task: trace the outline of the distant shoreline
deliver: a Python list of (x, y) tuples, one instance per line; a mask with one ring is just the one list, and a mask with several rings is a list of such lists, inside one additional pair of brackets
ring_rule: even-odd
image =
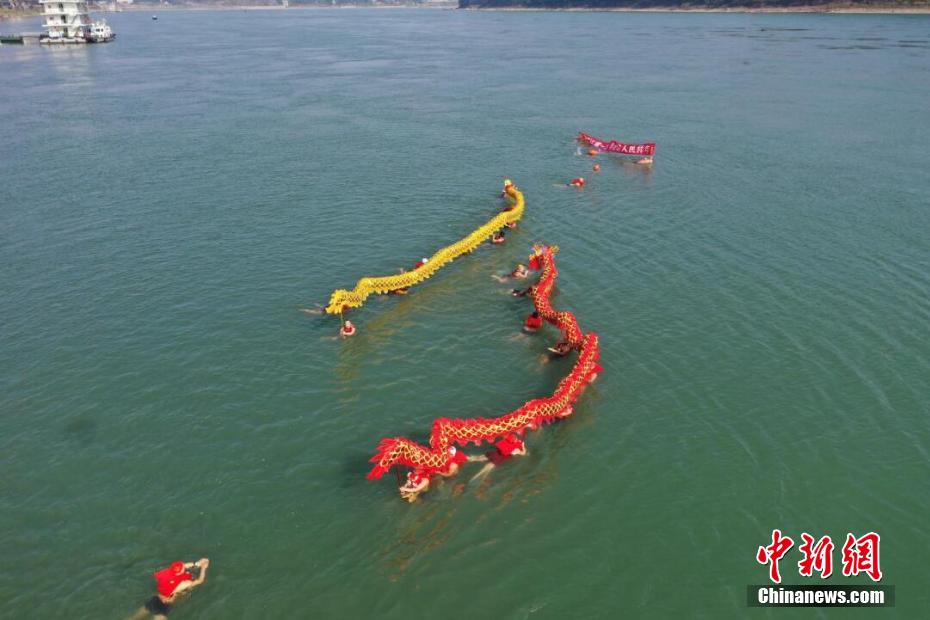
[(486, 8), (470, 7), (461, 10), (454, 4), (436, 6), (414, 5), (381, 5), (349, 4), (334, 6), (312, 5), (292, 5), (286, 8), (280, 5), (218, 5), (193, 3), (179, 6), (154, 4), (136, 3), (120, 7), (120, 11), (173, 11), (194, 10), (201, 11), (214, 10), (218, 11), (297, 10), (370, 9), (387, 10), (410, 9), (443, 10), (459, 10), (479, 12), (616, 12), (639, 13), (828, 13), (851, 14), (930, 14), (930, 7), (894, 6), (892, 2), (887, 6), (876, 7), (854, 6), (847, 4), (823, 5), (810, 5), (787, 7), (687, 7), (675, 6), (642, 8), (622, 7), (600, 8), (573, 8), (499, 7)]
[[(459, 10), (475, 12), (585, 12), (656, 13), (729, 13), (744, 14), (748, 13), (801, 14), (930, 14), (930, 7), (895, 6), (891, 5), (882, 7), (852, 6), (847, 4), (782, 7), (685, 7), (677, 6), (640, 8), (624, 7), (596, 8), (576, 8), (496, 7), (487, 8), (473, 7), (461, 9), (452, 4), (427, 6), (421, 5), (384, 5), (376, 6), (360, 4), (350, 4), (334, 6), (312, 5), (293, 5), (289, 7), (279, 5), (239, 5), (205, 4), (165, 5), (154, 3), (135, 3), (131, 5), (120, 5), (118, 12), (153, 12), (206, 11), (259, 11), (361, 9), (396, 10), (400, 9)], [(2, 9), (0, 13), (0, 22), (18, 20), (42, 15), (42, 12)], [(107, 8), (91, 7), (90, 13), (112, 13)]]
[(546, 8), (504, 7), (484, 8), (470, 7), (460, 10), (484, 12), (611, 12), (638, 13), (775, 13), (779, 14), (790, 13), (808, 14), (815, 13), (858, 14), (930, 14), (930, 7), (854, 7), (847, 5), (814, 5), (812, 6), (775, 7), (723, 7), (719, 8), (703, 7), (659, 7), (641, 8), (623, 7), (601, 8)]

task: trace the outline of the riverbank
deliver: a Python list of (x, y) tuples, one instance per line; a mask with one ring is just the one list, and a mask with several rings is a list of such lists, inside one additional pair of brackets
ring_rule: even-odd
[(636, 13), (774, 13), (778, 14), (801, 13), (807, 14), (820, 13), (853, 14), (930, 14), (930, 6), (919, 7), (897, 6), (870, 7), (840, 4), (836, 5), (810, 5), (786, 7), (691, 7), (677, 6), (640, 8), (628, 7), (592, 8), (586, 7), (548, 8), (524, 7), (468, 7), (462, 10), (473, 11), (514, 12), (613, 12)]
[[(858, 6), (844, 3), (825, 5), (807, 5), (787, 7), (710, 7), (676, 6), (640, 8), (628, 7), (616, 7), (604, 8), (582, 7), (549, 8), (537, 7), (467, 7), (461, 10), (474, 11), (523, 12), (618, 12), (641, 13), (828, 13), (851, 14), (930, 14), (930, 5), (920, 7), (902, 6), (891, 4), (883, 6)], [(369, 9), (388, 10), (411, 9), (449, 10), (458, 8), (457, 3), (422, 5), (418, 4), (390, 5), (349, 4), (334, 6), (312, 5), (293, 5), (286, 7), (279, 5), (221, 5), (202, 3), (194, 3), (182, 5), (170, 5), (138, 3), (119, 7), (121, 12), (139, 11), (144, 12), (205, 11), (235, 11)], [(108, 12), (104, 9), (94, 8), (92, 12)]]
[(18, 9), (0, 8), (0, 21), (9, 21), (31, 17), (37, 16), (42, 14), (41, 10)]

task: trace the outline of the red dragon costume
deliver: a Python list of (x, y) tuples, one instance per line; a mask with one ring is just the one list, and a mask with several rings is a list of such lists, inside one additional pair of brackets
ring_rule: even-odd
[(600, 354), (597, 334), (593, 333), (584, 334), (573, 313), (565, 311), (559, 312), (552, 308), (550, 298), (558, 273), (553, 259), (558, 247), (548, 247), (539, 256), (542, 267), (541, 277), (528, 293), (541, 317), (561, 331), (561, 341), (580, 353), (570, 373), (560, 381), (552, 396), (530, 400), (514, 411), (495, 418), (454, 419), (438, 418), (433, 422), (428, 448), (403, 437), (381, 439), (375, 454), (370, 460), (374, 465), (366, 478), (378, 479), (395, 466), (407, 466), (415, 469), (419, 478), (448, 471), (452, 458), (449, 447), (455, 445), (491, 443), (512, 433), (521, 434), (529, 428), (534, 428), (570, 414), (574, 403), (586, 387), (603, 370), (598, 363)]

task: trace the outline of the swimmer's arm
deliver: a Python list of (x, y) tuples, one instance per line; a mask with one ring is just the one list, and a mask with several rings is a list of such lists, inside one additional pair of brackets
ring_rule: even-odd
[(483, 462), (488, 460), (486, 456), (484, 455), (469, 455), (467, 460), (471, 462)]
[(205, 560), (201, 565), (200, 575), (192, 582), (190, 582), (190, 587), (198, 586), (205, 582), (206, 575), (209, 564), (209, 560)]

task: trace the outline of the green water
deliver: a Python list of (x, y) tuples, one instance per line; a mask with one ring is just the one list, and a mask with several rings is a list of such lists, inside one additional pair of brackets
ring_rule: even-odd
[[(80, 49), (0, 47), (0, 559), (0, 616), (14, 618), (125, 618), (153, 592), (152, 571), (177, 558), (211, 557), (209, 580), (171, 618), (526, 618), (925, 617), (930, 601), (927, 589), (930, 327), (930, 170), (930, 18), (899, 16), (575, 14), (333, 10), (274, 12), (121, 13), (109, 16), (118, 41)], [(385, 435), (424, 440), (434, 417), (496, 416), (553, 390), (571, 362), (539, 363), (554, 334), (524, 337), (517, 330), (528, 308), (489, 276), (510, 269), (537, 239), (561, 245), (558, 306), (601, 335), (605, 374), (581, 399), (572, 420), (532, 435), (529, 456), (493, 471), (486, 485), (442, 484), (413, 507), (399, 500), (392, 477), (366, 482), (367, 460)], [(745, 587), (768, 577), (754, 555), (778, 527), (791, 537), (881, 533), (882, 583), (897, 586), (897, 607), (888, 610), (748, 610)], [(361, 332), (348, 343), (334, 339), (337, 323), (297, 312), (364, 275), (389, 274), (467, 233), (495, 213), (504, 176), (520, 184), (528, 203), (525, 221), (503, 247), (484, 247), (403, 298), (373, 298), (354, 316)], [(656, 164), (650, 172), (606, 157), (597, 176), (571, 139), (578, 129), (607, 138), (658, 141)], [(786, 583), (814, 582), (798, 576), (796, 546), (780, 564)], [(843, 578), (838, 547), (831, 584), (871, 583), (866, 577)], [(561, 186), (579, 173), (591, 181), (581, 193)]]

